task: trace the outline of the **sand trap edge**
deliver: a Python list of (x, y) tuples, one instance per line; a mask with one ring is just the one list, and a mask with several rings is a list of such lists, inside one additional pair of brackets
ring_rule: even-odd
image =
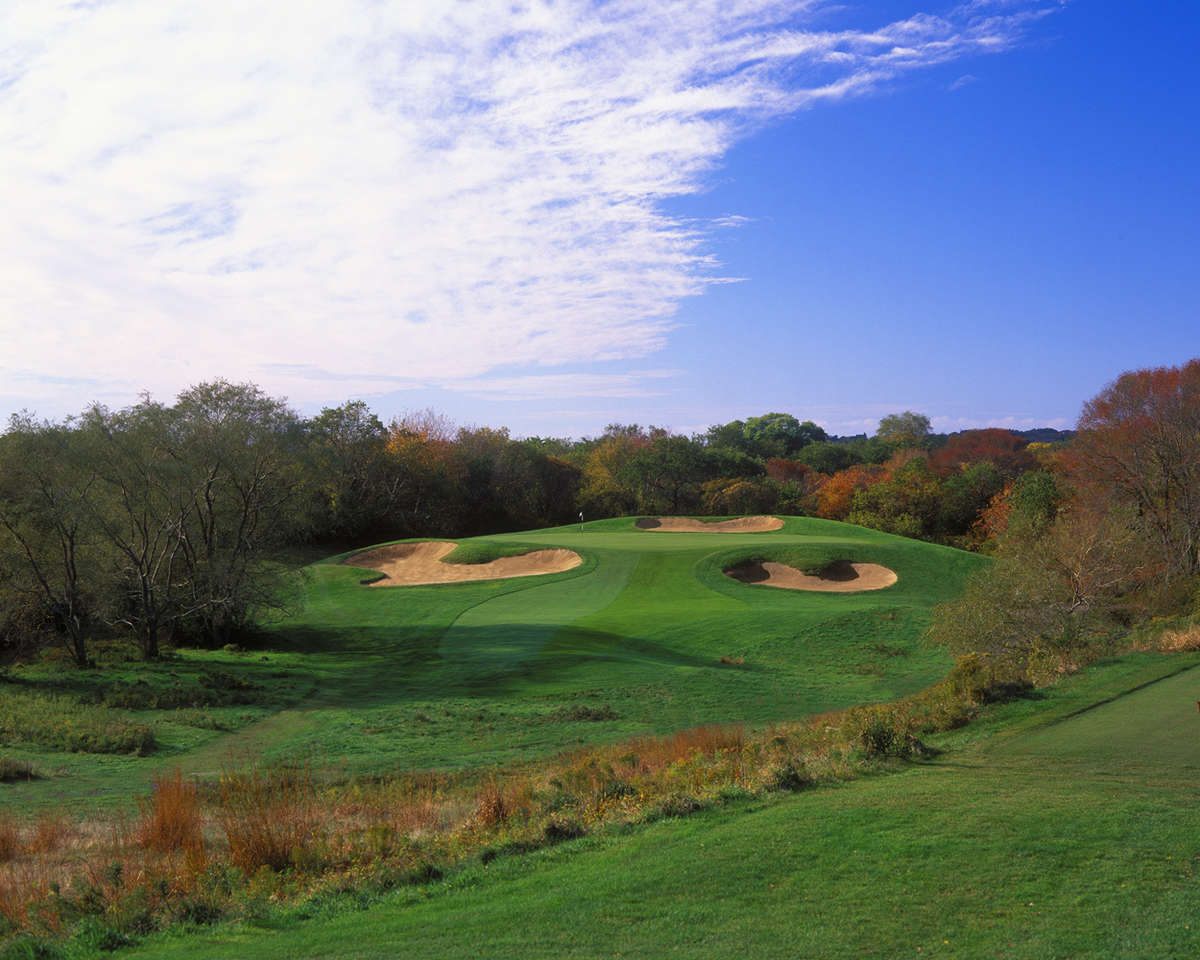
[(722, 521), (707, 522), (693, 518), (673, 517), (644, 517), (636, 519), (634, 526), (639, 530), (657, 532), (746, 533), (772, 532), (783, 528), (784, 522), (781, 518), (767, 515), (757, 515)]
[(458, 547), (457, 543), (446, 541), (419, 541), (394, 544), (358, 552), (340, 561), (341, 564), (379, 571), (381, 577), (363, 580), (363, 585), (374, 587), (414, 586), (485, 581), (543, 575), (567, 571), (582, 565), (583, 559), (578, 553), (564, 548), (533, 549), (526, 553), (477, 564), (449, 564), (442, 559)]
[(879, 564), (842, 561), (836, 561), (817, 574), (809, 574), (788, 565), (770, 561), (740, 563), (723, 570), (726, 576), (748, 585), (759, 585), (786, 589), (815, 592), (855, 593), (884, 589), (898, 582), (897, 573)]

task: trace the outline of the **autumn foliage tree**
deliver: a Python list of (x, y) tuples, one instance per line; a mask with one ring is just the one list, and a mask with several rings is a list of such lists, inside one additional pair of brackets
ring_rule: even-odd
[(1089, 489), (1134, 506), (1152, 531), (1167, 576), (1193, 576), (1200, 572), (1200, 358), (1180, 366), (1140, 370), (1123, 374), (1083, 407), (1071, 463), (1073, 478), (1085, 494)]
[(1006, 480), (1037, 467), (1037, 460), (1026, 449), (1028, 445), (1024, 438), (1007, 430), (992, 428), (982, 429), (966, 430), (951, 436), (944, 445), (933, 453), (930, 458), (931, 466), (942, 475), (948, 475), (974, 464), (984, 462), (991, 463)]
[(881, 465), (859, 464), (837, 472), (824, 481), (815, 492), (816, 508), (816, 516), (836, 520), (845, 520), (849, 514), (855, 493), (877, 483), (884, 481), (890, 477), (889, 469)]

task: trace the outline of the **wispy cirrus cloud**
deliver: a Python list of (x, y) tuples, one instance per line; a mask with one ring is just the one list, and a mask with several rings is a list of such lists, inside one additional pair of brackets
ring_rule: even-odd
[[(937, 17), (923, 12), (867, 30), (816, 29), (831, 8), (819, 0), (704, 0), (445, 3), (441, 0), (261, 1), (111, 0), (77, 3), (19, 0), (0, 9), (0, 179), (6, 210), (0, 221), (0, 356), (14, 379), (1, 394), (58, 399), (73, 379), (106, 396), (150, 389), (165, 396), (203, 377), (250, 379), (301, 402), (327, 400), (330, 373), (346, 395), (424, 381), (479, 393), (481, 378), (502, 365), (553, 366), (647, 357), (665, 345), (677, 304), (723, 278), (708, 251), (710, 231), (742, 223), (735, 215), (711, 225), (679, 221), (663, 213), (662, 200), (698, 191), (738, 137), (785, 113), (874, 91), (905, 72), (1009, 47), (1029, 22), (1057, 6), (1045, 0), (976, 0)], [(645, 375), (622, 383), (551, 374), (524, 387), (532, 391), (646, 390)]]

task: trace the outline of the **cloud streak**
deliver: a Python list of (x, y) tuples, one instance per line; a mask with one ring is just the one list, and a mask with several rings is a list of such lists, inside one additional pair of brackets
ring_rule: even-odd
[[(334, 371), (344, 394), (366, 393), (396, 382), (432, 382), (463, 390), (501, 365), (554, 366), (645, 357), (664, 347), (678, 303), (725, 279), (706, 248), (712, 231), (741, 221), (699, 224), (671, 219), (661, 202), (700, 190), (735, 140), (783, 114), (874, 91), (906, 72), (1012, 46), (1028, 23), (1055, 6), (1037, 1), (961, 5), (940, 17), (922, 13), (868, 30), (811, 29), (827, 6), (814, 0), (669, 0), (653, 3), (397, 2), (111, 0), (69, 4), (19, 0), (0, 15), (0, 183), (5, 184), (5, 216), (0, 219), (0, 356), (11, 380), (0, 393), (51, 399), (74, 379), (101, 394), (170, 393), (207, 376), (250, 379), (302, 403), (329, 400), (328, 384), (310, 370)], [(582, 379), (580, 391), (643, 389), (624, 382)], [(570, 393), (572, 383), (560, 376), (539, 382)]]

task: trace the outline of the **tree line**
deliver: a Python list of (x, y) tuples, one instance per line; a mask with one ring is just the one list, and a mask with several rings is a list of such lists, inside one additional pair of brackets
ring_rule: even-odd
[(167, 644), (225, 645), (241, 639), (262, 611), (287, 601), (280, 551), (300, 544), (348, 547), (407, 537), (457, 537), (570, 523), (578, 516), (783, 514), (814, 515), (977, 550), (1013, 554), (1020, 538), (1044, 545), (1047, 531), (1067, 545), (1083, 542), (1069, 525), (1132, 524), (1144, 549), (1195, 575), (1198, 458), (1178, 420), (1194, 414), (1195, 398), (1180, 400), (1150, 428), (1127, 413), (1166, 383), (1192, 383), (1200, 360), (1172, 372), (1129, 373), (1143, 393), (1119, 381), (1086, 406), (1077, 437), (1042, 430), (1029, 436), (995, 428), (934, 435), (928, 417), (909, 411), (883, 417), (874, 436), (832, 437), (814, 423), (779, 412), (716, 425), (693, 437), (635, 424), (612, 424), (593, 438), (511, 437), (506, 429), (456, 426), (433, 410), (411, 413), (385, 424), (362, 401), (350, 401), (307, 419), (253, 385), (216, 381), (193, 386), (168, 406), (145, 397), (124, 411), (95, 406), (59, 423), (15, 415), (0, 439), (0, 656), (57, 641), (83, 666), (96, 637), (127, 636), (151, 659)]

